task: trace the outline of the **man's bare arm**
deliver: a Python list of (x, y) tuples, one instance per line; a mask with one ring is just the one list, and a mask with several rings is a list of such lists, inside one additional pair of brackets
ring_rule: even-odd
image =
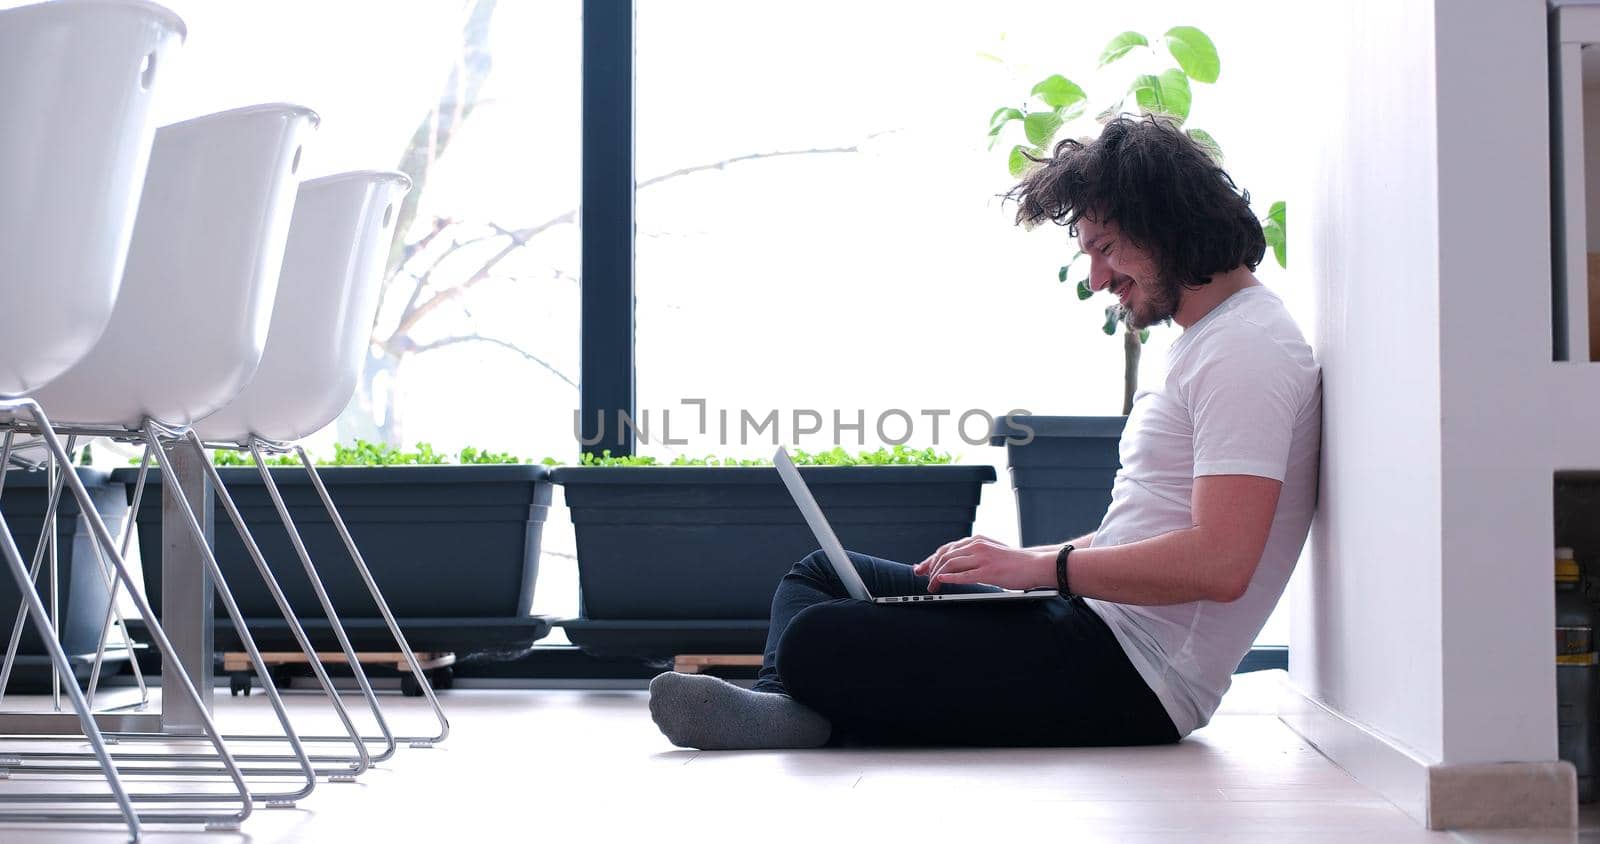
[(1146, 605), (1176, 604), (1202, 600), (1225, 602), (1236, 600), (1244, 594), (1263, 553), (1282, 486), (1280, 481), (1248, 475), (1227, 475), (1196, 478), (1192, 502), (1193, 526), (1130, 544), (1074, 551), (1069, 558), (1069, 580), (1073, 593), (1119, 603)]
[[(1193, 526), (1130, 544), (1075, 549), (1068, 561), (1069, 586), (1075, 594), (1126, 604), (1160, 605), (1202, 601), (1230, 602), (1243, 595), (1261, 559), (1282, 486), (1277, 480), (1246, 475), (1204, 476), (1195, 480), (1191, 506)], [(1056, 585), (1055, 560), (1061, 544), (1016, 549), (979, 535), (947, 544), (915, 567), (917, 575), (930, 577), (930, 592), (947, 583), (984, 583), (1018, 589)]]
[[(1092, 532), (1069, 542), (1077, 549), (1083, 549), (1091, 546), (1096, 532)], [(1059, 544), (1052, 545), (1030, 546), (1025, 550), (1056, 553), (1063, 546)]]

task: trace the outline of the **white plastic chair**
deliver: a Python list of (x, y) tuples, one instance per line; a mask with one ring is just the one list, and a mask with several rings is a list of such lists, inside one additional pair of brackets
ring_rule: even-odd
[(411, 186), (408, 178), (396, 172), (364, 171), (336, 175), (303, 183), (300, 191), (266, 350), (256, 376), (232, 404), (193, 426), (195, 435), (213, 447), (249, 450), (336, 636), (392, 750), (393, 740), (338, 616), (327, 595), (261, 453), (297, 450), (330, 518), (344, 540), (356, 568), (432, 708), (440, 730), (434, 735), (401, 737), (415, 746), (432, 746), (448, 737), (448, 719), (309, 458), (294, 442), (320, 430), (337, 418), (353, 396), (367, 351), (397, 206)]
[[(83, 360), (35, 394), (40, 403), (52, 409), (57, 433), (106, 436), (145, 444), (147, 464), (153, 448), (190, 447), (183, 433), (189, 423), (226, 405), (247, 383), (259, 363), (282, 264), (303, 138), (319, 121), (314, 111), (298, 105), (274, 104), (227, 111), (164, 127), (157, 132), (121, 290), (108, 328)], [(316, 770), (299, 739), (191, 508), (182, 496), (175, 496), (184, 525), (197, 545), (217, 593), (254, 664), (293, 756), (239, 756), (241, 761), (294, 762), (306, 781), (296, 790), (253, 795), (276, 805), (290, 804), (312, 792), (319, 774), (342, 779), (366, 771), (371, 759), (325, 672), (316, 672), (355, 749), (354, 758), (334, 757), (349, 767), (330, 771)], [(215, 757), (203, 754), (118, 754), (117, 761), (166, 763), (136, 767), (140, 774), (216, 776)], [(28, 772), (71, 773), (82, 769), (48, 762), (76, 758), (74, 753), (14, 753)], [(307, 651), (306, 639), (265, 561), (255, 554), (257, 569)], [(250, 547), (254, 548), (225, 489), (218, 484), (216, 494)], [(165, 484), (178, 488), (178, 478), (166, 459), (158, 460)], [(243, 769), (246, 774), (283, 776), (283, 768)], [(200, 768), (172, 763), (205, 762)], [(154, 617), (141, 605), (147, 625)]]
[(402, 172), (358, 171), (309, 180), (300, 184), (264, 353), (253, 377), (232, 402), (192, 426), (203, 440), (245, 445), (252, 436), (271, 441), (292, 442), (317, 432), (338, 417), (353, 396), (369, 344), (382, 273), (401, 200), (410, 189), (410, 181)]
[(236, 109), (167, 125), (158, 130), (121, 292), (109, 325), (91, 351), (76, 365), (34, 394), (59, 427), (92, 426), (138, 431), (148, 419), (169, 427), (185, 427), (229, 404), (252, 378), (261, 358), (279, 282), (304, 136), (319, 123), (315, 112), (301, 105), (271, 104)]
[[(165, 8), (137, 0), (74, 0), (0, 11), (0, 102), (6, 103), (8, 118), (0, 124), (0, 300), (0, 415), (32, 419), (75, 499), (117, 578), (132, 587), (131, 575), (37, 402), (24, 396), (78, 362), (102, 332), (113, 310), (151, 145), (150, 99), (169, 59), (186, 36), (184, 22)], [(91, 796), (116, 802), (117, 812), (49, 809), (66, 800), (82, 806), (83, 793), (0, 794), (0, 803), (33, 803), (29, 810), (0, 812), (0, 822), (121, 822), (137, 841), (143, 820), (235, 826), (251, 812), (246, 785), (209, 718), (202, 725), (235, 785), (241, 809), (234, 813), (199, 812), (139, 813), (124, 786), (83, 694), (71, 683), (67, 695), (111, 794)], [(0, 551), (23, 596), (55, 671), (72, 672), (4, 519), (0, 515)], [(173, 690), (199, 703), (198, 691), (181, 671), (174, 674)], [(150, 631), (165, 658), (176, 656), (159, 626)], [(0, 470), (8, 463), (13, 439), (9, 431), (0, 450)]]
[[(250, 451), (333, 632), (379, 726), (385, 749), (374, 761), (382, 761), (393, 754), (395, 743), (366, 675), (261, 453), (290, 450), (289, 443), (320, 430), (337, 418), (352, 398), (367, 349), (398, 205), (410, 188), (410, 179), (398, 172), (362, 171), (335, 175), (302, 183), (298, 196), (265, 351), (254, 378), (227, 407), (193, 425), (193, 434), (209, 446)], [(345, 538), (355, 565), (432, 706), (440, 728), (434, 737), (404, 737), (414, 745), (432, 746), (448, 735), (448, 722), (414, 655), (308, 459), (306, 463), (331, 519)]]
[(186, 34), (182, 20), (160, 6), (131, 0), (67, 0), (0, 11), (0, 90), (7, 113), (0, 129), (0, 314), (6, 315), (5, 331), (0, 332), (0, 396), (17, 396), (37, 388), (75, 364), (93, 345), (109, 319), (119, 286), (154, 130), (149, 111), (153, 87)]

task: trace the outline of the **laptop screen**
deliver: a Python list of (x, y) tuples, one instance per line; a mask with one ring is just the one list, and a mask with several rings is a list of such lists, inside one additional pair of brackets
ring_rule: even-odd
[(820, 509), (785, 449), (780, 446), (773, 458), (779, 474), (812, 531), (819, 544), (851, 597), (863, 600), (872, 600), (871, 595)]

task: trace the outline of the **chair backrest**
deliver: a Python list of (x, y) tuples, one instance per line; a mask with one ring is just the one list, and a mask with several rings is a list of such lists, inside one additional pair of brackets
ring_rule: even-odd
[(244, 443), (251, 434), (277, 441), (295, 441), (324, 427), (345, 409), (355, 390), (367, 350), (399, 204), (410, 189), (410, 179), (398, 172), (360, 171), (306, 181), (299, 188), (266, 345), (255, 376), (232, 403), (194, 426), (207, 441)]
[(37, 388), (75, 364), (93, 345), (110, 318), (117, 294), (154, 131), (150, 110), (152, 87), (164, 77), (168, 58), (186, 37), (182, 19), (158, 5), (130, 0), (64, 0), (0, 11), (0, 100), (6, 112), (0, 123), (0, 349), (0, 396), (17, 395)]
[(281, 269), (304, 138), (320, 119), (303, 105), (273, 104), (236, 109), (163, 127), (157, 131), (120, 295), (105, 333), (81, 362), (34, 394), (56, 422), (136, 428), (147, 417), (169, 425), (187, 425), (229, 403), (249, 380), (260, 360)]

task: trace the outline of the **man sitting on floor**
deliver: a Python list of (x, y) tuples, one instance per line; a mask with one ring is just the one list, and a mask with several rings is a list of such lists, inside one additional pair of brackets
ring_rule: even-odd
[(949, 543), (915, 566), (851, 553), (851, 559), (874, 596), (1056, 586), (1062, 597), (1017, 603), (879, 605), (851, 599), (819, 550), (799, 562), (776, 589), (763, 665), (753, 691), (704, 675), (661, 674), (651, 684), (651, 716), (674, 745), (707, 749), (816, 747), (827, 743), (1079, 746), (1169, 743), (1208, 723), (1238, 664), (1280, 597), (1308, 533), (1316, 499), (1321, 423), (1321, 377), (1311, 350), (1280, 299), (1252, 275), (1266, 251), (1263, 233), (1243, 194), (1207, 152), (1165, 119), (1113, 119), (1093, 142), (1063, 141), (1013, 189), (1022, 225), (1048, 220), (1067, 227), (1090, 258), (1090, 286), (1118, 297), (1126, 325), (1135, 330), (1170, 319), (1184, 329), (1170, 349), (1165, 380), (1138, 393), (1124, 431), (1111, 504), (1096, 532), (1062, 545), (1014, 548), (978, 535)]

